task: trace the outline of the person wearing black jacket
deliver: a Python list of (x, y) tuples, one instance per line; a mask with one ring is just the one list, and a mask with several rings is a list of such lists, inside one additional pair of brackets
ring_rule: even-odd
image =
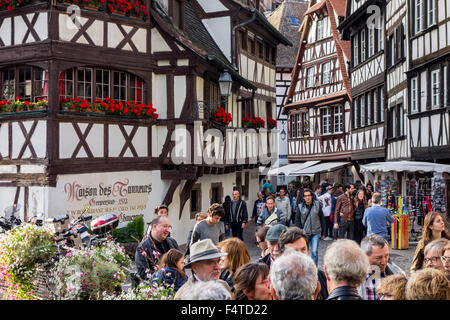
[(367, 271), (369, 267), (369, 260), (364, 252), (355, 241), (347, 239), (339, 239), (331, 244), (327, 249), (324, 258), (324, 271), (327, 281), (327, 286), (329, 293), (327, 300), (362, 300), (362, 298), (359, 294), (357, 289), (365, 279)]
[(258, 198), (259, 199), (255, 200), (252, 214), (252, 218), (254, 221), (256, 223), (258, 216), (261, 214), (265, 204), (266, 200), (263, 196), (262, 192), (258, 192), (257, 194)]
[(238, 190), (233, 190), (233, 199), (231, 205), (231, 209), (230, 224), (233, 237), (237, 237), (243, 241), (243, 231), (248, 221), (248, 213), (247, 209), (246, 202), (240, 198), (240, 194)]
[(224, 224), (225, 231), (225, 235), (226, 237), (230, 237), (231, 228), (230, 227), (231, 206), (232, 201), (230, 196), (227, 195), (223, 204), (222, 205), (224, 209), (225, 213), (225, 215), (221, 220)]
[(159, 216), (150, 223), (152, 228), (149, 234), (138, 246), (135, 253), (135, 263), (138, 275), (144, 280), (148, 278), (147, 273), (153, 273), (155, 272), (161, 256), (173, 248), (179, 250), (176, 240), (168, 236), (170, 232), (171, 228), (170, 222), (166, 216)]

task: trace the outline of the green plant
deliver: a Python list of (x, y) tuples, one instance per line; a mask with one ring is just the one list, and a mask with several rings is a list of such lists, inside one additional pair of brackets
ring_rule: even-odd
[(123, 292), (119, 294), (104, 294), (103, 297), (104, 300), (173, 300), (175, 293), (173, 288), (173, 284), (169, 286), (162, 284), (158, 284), (157, 282), (153, 282), (150, 284), (141, 283), (136, 290), (128, 290)]
[(302, 188), (302, 184), (301, 181), (297, 180), (293, 180), (288, 183), (292, 184), (294, 189), (298, 189)]
[(124, 249), (114, 242), (110, 242), (100, 247), (79, 249), (72, 249), (68, 251), (65, 257), (60, 258), (51, 271), (50, 282), (58, 294), (58, 299), (81, 300), (102, 300), (104, 295), (111, 295), (120, 291), (122, 285), (126, 278), (123, 267), (129, 267), (131, 264), (131, 259), (125, 254)]
[(115, 229), (113, 231), (113, 236), (116, 241), (122, 243), (133, 242), (137, 241), (133, 238), (142, 239), (144, 236), (144, 229), (145, 225), (143, 217), (138, 217), (129, 222), (126, 227)]
[(39, 227), (34, 224), (27, 223), (22, 226), (13, 228), (0, 236), (0, 280), (7, 288), (6, 297), (10, 299), (34, 299), (33, 292), (35, 285), (35, 280), (39, 266), (47, 262), (55, 255), (56, 249), (53, 239), (54, 230), (52, 225), (47, 225), (43, 227)]

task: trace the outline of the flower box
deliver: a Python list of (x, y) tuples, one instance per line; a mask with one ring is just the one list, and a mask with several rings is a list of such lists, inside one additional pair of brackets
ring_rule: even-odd
[(228, 124), (232, 122), (232, 118), (231, 113), (225, 111), (225, 109), (219, 106), (218, 105), (216, 111), (212, 112), (210, 116), (210, 120), (222, 126), (228, 126)]
[(47, 100), (42, 100), (40, 99), (36, 102), (23, 101), (17, 96), (15, 101), (8, 101), (6, 100), (0, 101), (0, 116), (7, 116), (23, 114), (39, 113), (43, 113), (47, 111), (48, 104)]
[(242, 126), (245, 128), (252, 128), (257, 129), (266, 127), (265, 126), (265, 122), (262, 118), (253, 116), (249, 117), (247, 113), (246, 116), (243, 120), (242, 118)]

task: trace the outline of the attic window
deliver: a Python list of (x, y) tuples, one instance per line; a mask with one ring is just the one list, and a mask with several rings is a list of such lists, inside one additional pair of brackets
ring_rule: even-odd
[(299, 27), (297, 26), (299, 26), (299, 22), (297, 18), (294, 16), (289, 16), (290, 21), (292, 25), (293, 26)]

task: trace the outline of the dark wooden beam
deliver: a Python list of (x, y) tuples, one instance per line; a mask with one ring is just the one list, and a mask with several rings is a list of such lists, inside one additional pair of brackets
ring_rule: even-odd
[(181, 180), (179, 179), (175, 179), (174, 181), (173, 179), (169, 188), (163, 201), (163, 203), (167, 205), (168, 206), (172, 203), (173, 199), (173, 196), (176, 189), (180, 184)]
[(187, 180), (180, 194), (180, 204), (179, 219), (181, 219), (183, 209), (185, 204), (190, 197), (192, 188), (195, 184), (197, 180), (197, 179), (193, 180)]

